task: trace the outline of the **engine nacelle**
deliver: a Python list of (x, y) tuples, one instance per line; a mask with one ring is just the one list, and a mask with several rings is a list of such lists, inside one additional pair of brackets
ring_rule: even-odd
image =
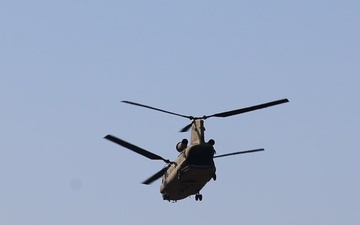
[(188, 140), (186, 139), (184, 139), (176, 145), (176, 148), (178, 152), (181, 152), (186, 149), (188, 142)]
[(210, 139), (207, 143), (211, 145), (215, 145), (215, 141), (212, 139)]

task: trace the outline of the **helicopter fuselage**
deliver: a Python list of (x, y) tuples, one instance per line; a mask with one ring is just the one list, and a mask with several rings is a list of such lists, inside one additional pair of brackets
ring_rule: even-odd
[(169, 167), (162, 178), (162, 183), (160, 187), (160, 191), (162, 194), (164, 200), (171, 200), (175, 201), (183, 199), (191, 195), (199, 194), (200, 190), (205, 186), (208, 181), (216, 178), (215, 172), (217, 171), (213, 159), (215, 151), (213, 145), (206, 143), (201, 144), (191, 145), (181, 152), (175, 161)]
[(249, 112), (288, 102), (287, 98), (248, 107), (233, 110), (200, 117), (188, 116), (129, 101), (122, 101), (125, 103), (154, 110), (173, 115), (185, 118), (190, 119), (192, 122), (179, 131), (186, 132), (191, 128), (191, 137), (189, 146), (188, 140), (184, 139), (176, 145), (176, 150), (180, 153), (174, 162), (161, 156), (142, 148), (109, 134), (104, 137), (106, 139), (132, 151), (145, 157), (152, 160), (161, 160), (166, 163), (165, 167), (141, 183), (148, 185), (162, 177), (162, 183), (160, 187), (160, 191), (164, 200), (175, 201), (183, 199), (194, 194), (196, 201), (202, 201), (202, 196), (199, 191), (212, 179), (216, 181), (216, 169), (214, 159), (217, 158), (255, 152), (264, 151), (263, 148), (241, 151), (218, 155), (214, 156), (215, 152), (214, 146), (215, 142), (212, 138), (206, 142), (204, 133), (205, 129), (204, 124), (204, 120), (213, 117), (218, 117), (222, 118), (232, 116)]

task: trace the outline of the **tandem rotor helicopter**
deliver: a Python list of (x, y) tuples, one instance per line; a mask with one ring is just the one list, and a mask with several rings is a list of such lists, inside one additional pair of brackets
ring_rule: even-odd
[(146, 108), (189, 119), (192, 122), (179, 131), (186, 132), (191, 128), (191, 138), (189, 144), (187, 139), (184, 139), (175, 146), (179, 154), (175, 161), (171, 161), (151, 152), (116, 137), (110, 134), (104, 137), (106, 139), (122, 146), (152, 160), (163, 160), (167, 165), (162, 169), (141, 183), (148, 185), (162, 177), (162, 182), (160, 188), (163, 200), (174, 201), (180, 200), (195, 194), (195, 201), (202, 201), (201, 189), (212, 179), (216, 181), (216, 169), (214, 159), (222, 157), (255, 152), (264, 151), (264, 148), (244, 151), (233, 152), (228, 154), (216, 155), (214, 147), (215, 142), (212, 138), (206, 142), (204, 134), (205, 129), (204, 124), (204, 120), (213, 117), (227, 117), (249, 112), (289, 102), (288, 99), (283, 99), (235, 110), (218, 113), (207, 116), (197, 117), (184, 115), (141, 104), (128, 101), (121, 101), (124, 103)]

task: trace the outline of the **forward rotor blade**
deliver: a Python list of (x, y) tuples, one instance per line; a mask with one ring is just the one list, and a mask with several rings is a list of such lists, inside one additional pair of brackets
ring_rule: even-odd
[(144, 184), (148, 185), (160, 178), (160, 177), (164, 175), (168, 168), (168, 167), (169, 166), (165, 167), (155, 174), (147, 179), (148, 180), (143, 181), (142, 184)]
[(111, 135), (107, 135), (107, 136), (103, 137), (108, 140), (118, 144), (137, 153), (146, 157), (153, 160), (162, 160), (167, 163), (170, 163), (170, 161), (165, 159), (162, 157), (146, 150), (132, 144), (120, 139), (116, 137)]
[(260, 151), (264, 151), (264, 149), (260, 148), (262, 149), (258, 149), (243, 151), (236, 152), (220, 155), (215, 156), (212, 158), (218, 158), (223, 157), (236, 155), (241, 154), (256, 152)]
[(215, 117), (226, 117), (231, 116), (248, 112), (256, 110), (261, 109), (272, 106), (289, 102), (289, 100), (287, 99), (282, 99), (280, 100), (274, 101), (266, 103), (253, 106), (239, 109), (225, 112), (214, 114), (206, 117), (206, 118)]
[(121, 102), (129, 104), (142, 107), (158, 111), (174, 115), (190, 119), (193, 119), (193, 117), (180, 114), (168, 111), (153, 107), (137, 103), (129, 101), (123, 101)]

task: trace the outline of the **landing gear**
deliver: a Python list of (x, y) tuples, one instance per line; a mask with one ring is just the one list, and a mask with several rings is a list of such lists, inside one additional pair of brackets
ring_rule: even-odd
[(202, 201), (202, 195), (198, 193), (195, 195), (195, 200), (198, 201)]
[(213, 179), (215, 182), (217, 177), (215, 173), (212, 178), (213, 178)]

